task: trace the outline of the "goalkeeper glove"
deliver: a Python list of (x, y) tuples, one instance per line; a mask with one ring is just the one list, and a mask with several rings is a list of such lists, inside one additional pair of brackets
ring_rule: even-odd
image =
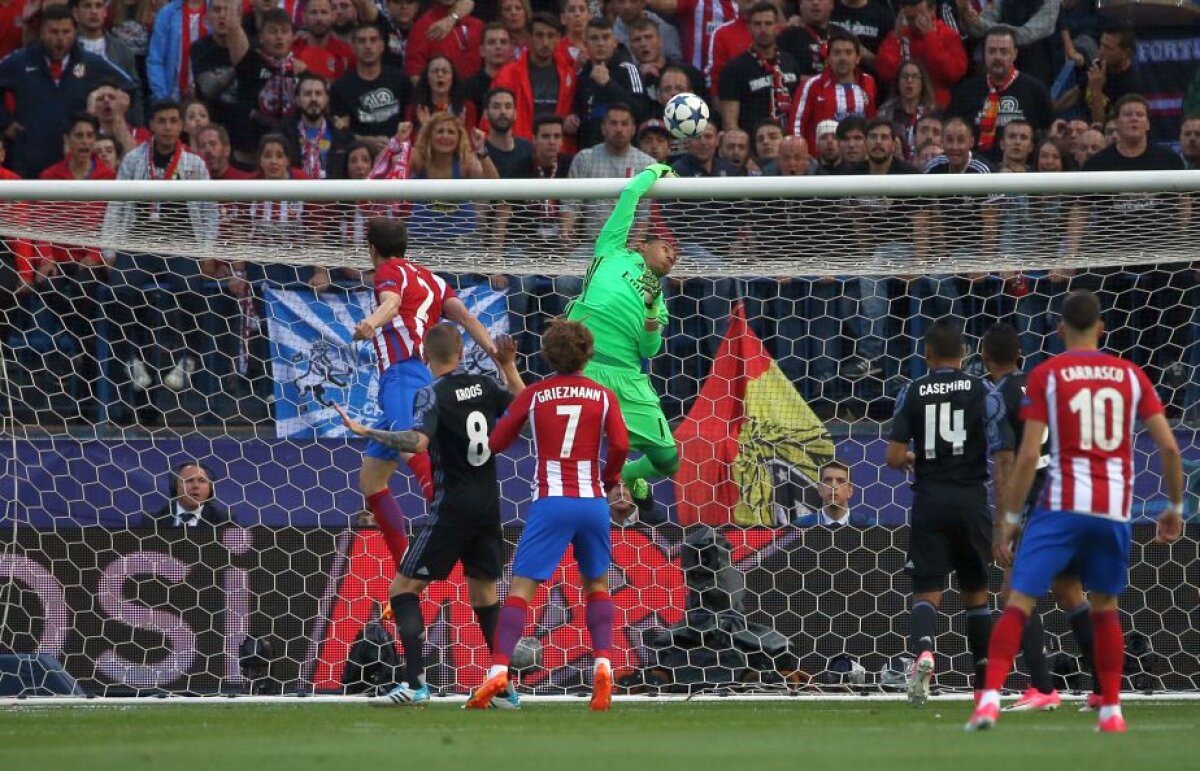
[(656, 163), (647, 167), (648, 170), (654, 171), (659, 179), (669, 176), (674, 176), (674, 172), (672, 167), (666, 164)]
[(648, 268), (645, 268), (637, 281), (637, 286), (641, 290), (644, 302), (648, 309), (653, 307), (656, 301), (662, 294), (661, 278)]

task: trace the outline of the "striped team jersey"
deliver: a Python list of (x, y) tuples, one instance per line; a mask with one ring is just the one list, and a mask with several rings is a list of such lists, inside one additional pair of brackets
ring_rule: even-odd
[(384, 263), (375, 270), (374, 289), (376, 303), (382, 303), (382, 294), (391, 292), (401, 297), (399, 309), (393, 320), (378, 329), (373, 340), (381, 373), (393, 364), (413, 358), (420, 360), (424, 336), (429, 328), (441, 320), (444, 303), (456, 295), (446, 281), (423, 266), (405, 259), (395, 258)]
[(1133, 363), (1099, 351), (1069, 351), (1044, 361), (1028, 377), (1021, 419), (1043, 422), (1049, 427), (1050, 461), (1044, 504), (1050, 510), (1076, 512), (1124, 522), (1129, 520), (1133, 481), (1133, 431), (1135, 419), (1145, 420), (1163, 412), (1163, 405), (1143, 370)]
[[(628, 433), (615, 396), (610, 390), (579, 374), (553, 376), (522, 391), (491, 432), (488, 444), (493, 452), (500, 452), (511, 444), (528, 420), (532, 428), (537, 469), (532, 489), (533, 500), (549, 497), (595, 498), (604, 496), (606, 490), (616, 484), (629, 448)], [(602, 438), (607, 440), (606, 461), (602, 471), (599, 458)]]
[(706, 72), (709, 64), (710, 47), (709, 42), (718, 27), (738, 17), (738, 9), (734, 0), (679, 0), (675, 13), (677, 17), (675, 24), (681, 31), (683, 53), (689, 63), (702, 72)]

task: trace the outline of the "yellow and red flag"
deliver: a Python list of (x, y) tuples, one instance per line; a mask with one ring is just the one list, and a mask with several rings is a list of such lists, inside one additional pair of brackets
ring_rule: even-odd
[(777, 525), (809, 511), (816, 502), (815, 487), (820, 466), (833, 458), (834, 446), (829, 432), (764, 347), (747, 322), (742, 304), (737, 302), (731, 312), (729, 328), (715, 356), (712, 369), (689, 413), (675, 434), (682, 463), (676, 478), (677, 517), (680, 524), (739, 525)]

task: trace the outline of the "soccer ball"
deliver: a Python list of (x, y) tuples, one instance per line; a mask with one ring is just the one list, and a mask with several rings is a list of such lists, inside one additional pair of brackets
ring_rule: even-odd
[(709, 126), (710, 111), (706, 102), (697, 95), (690, 93), (680, 93), (669, 100), (664, 109), (664, 121), (671, 134), (679, 139), (691, 139), (702, 133)]
[(510, 664), (514, 669), (523, 670), (542, 667), (543, 661), (543, 644), (535, 637), (521, 637), (514, 648), (510, 658)]

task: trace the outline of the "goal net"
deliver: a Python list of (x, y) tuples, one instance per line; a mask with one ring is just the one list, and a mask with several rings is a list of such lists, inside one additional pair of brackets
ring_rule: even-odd
[[(363, 692), (392, 681), (400, 650), (390, 621), (380, 619), (394, 567), (356, 487), (363, 444), (344, 435), (333, 403), (367, 423), (378, 417), (375, 353), (351, 333), (373, 306), (364, 225), (374, 215), (405, 219), (411, 235), (410, 256), (442, 274), (492, 333), (515, 336), (526, 380), (548, 374), (538, 355), (540, 331), (579, 290), (594, 241), (624, 180), (501, 181), (492, 182), (148, 183), (25, 183), (0, 185), (0, 417), (0, 692), (62, 692), (69, 677), (90, 694)], [(630, 238), (669, 237), (682, 257), (664, 287), (671, 318), (662, 352), (645, 364), (674, 429), (683, 464), (677, 480), (657, 483), (658, 516), (613, 530), (612, 594), (617, 608), (614, 667), (633, 691), (887, 689), (901, 682), (908, 646), (908, 479), (884, 465), (887, 425), (899, 387), (924, 371), (919, 340), (932, 320), (953, 315), (972, 341), (966, 369), (983, 374), (977, 341), (994, 322), (1017, 328), (1027, 369), (1060, 349), (1055, 315), (1067, 290), (1084, 286), (1101, 294), (1109, 349), (1145, 366), (1166, 406), (1189, 471), (1188, 513), (1195, 513), (1200, 483), (1200, 283), (1195, 254), (1200, 222), (1191, 205), (1200, 177), (1185, 174), (1005, 174), (955, 179), (876, 177), (662, 180), (642, 202)], [(1200, 642), (1193, 597), (1200, 578), (1196, 524), (1174, 545), (1153, 544), (1153, 521), (1164, 504), (1153, 444), (1140, 432), (1135, 442), (1134, 546), (1130, 588), (1121, 599), (1128, 688), (1175, 691), (1200, 689)], [(521, 689), (544, 695), (586, 688), (592, 666), (577, 571), (569, 558), (539, 592), (517, 659)], [(460, 695), (481, 682), (488, 660), (460, 569), (423, 595), (430, 686)], [(524, 439), (497, 466), (510, 557), (528, 510), (532, 459)], [(959, 602), (951, 590), (936, 645), (940, 688), (966, 689), (971, 668)], [(1063, 614), (1045, 603), (1047, 640), (1060, 688), (1089, 688)], [(848, 524), (827, 523), (821, 472), (834, 459), (849, 469)], [(418, 487), (402, 467), (392, 486), (415, 531), (426, 518)], [(468, 349), (468, 367), (489, 368), (487, 357)]]

